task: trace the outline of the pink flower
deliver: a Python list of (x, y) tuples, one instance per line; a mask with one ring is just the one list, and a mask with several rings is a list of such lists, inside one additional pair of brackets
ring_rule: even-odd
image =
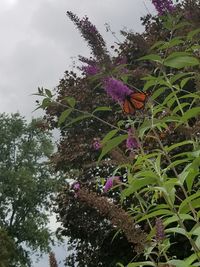
[(112, 187), (120, 183), (121, 182), (120, 180), (120, 176), (113, 176), (109, 178), (108, 178), (105, 184), (104, 188), (104, 192), (105, 192), (109, 191)]

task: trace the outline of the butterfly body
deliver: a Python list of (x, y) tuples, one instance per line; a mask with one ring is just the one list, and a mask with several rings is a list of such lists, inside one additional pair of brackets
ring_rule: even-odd
[(136, 111), (136, 110), (140, 110), (144, 108), (148, 95), (148, 94), (141, 92), (134, 92), (129, 95), (127, 95), (124, 101), (123, 106), (123, 111), (127, 114), (134, 115)]

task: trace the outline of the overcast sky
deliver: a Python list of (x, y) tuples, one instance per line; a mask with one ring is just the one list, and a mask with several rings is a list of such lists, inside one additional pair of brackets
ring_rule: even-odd
[[(5, 112), (9, 113), (18, 111), (28, 119), (39, 114), (31, 112), (35, 109), (34, 97), (30, 95), (37, 91), (37, 87), (41, 86), (52, 89), (56, 86), (62, 77), (65, 70), (70, 68), (73, 58), (80, 54), (87, 56), (89, 52), (88, 48), (70, 20), (66, 16), (66, 11), (71, 10), (80, 17), (87, 15), (90, 19), (97, 27), (110, 45), (115, 40), (111, 34), (105, 31), (104, 23), (109, 23), (112, 29), (120, 39), (119, 30), (125, 27), (134, 31), (142, 31), (142, 27), (139, 18), (149, 12), (155, 12), (150, 0), (46, 0), (0, 0), (0, 112)], [(47, 259), (45, 259), (33, 267), (43, 267), (48, 266)], [(57, 256), (59, 260), (64, 249), (57, 251)]]

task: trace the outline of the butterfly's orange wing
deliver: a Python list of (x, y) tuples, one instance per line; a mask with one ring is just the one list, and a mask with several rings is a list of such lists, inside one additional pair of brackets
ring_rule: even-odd
[(127, 114), (132, 114), (132, 116), (135, 112), (135, 108), (134, 107), (128, 99), (125, 99), (124, 103), (123, 104), (123, 111)]
[(148, 95), (142, 92), (136, 92), (127, 96), (124, 102), (123, 107), (124, 112), (128, 114), (134, 114), (136, 110), (139, 110), (144, 108)]

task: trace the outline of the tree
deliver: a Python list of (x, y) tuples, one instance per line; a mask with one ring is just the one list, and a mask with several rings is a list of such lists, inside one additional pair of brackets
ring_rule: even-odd
[(47, 160), (53, 151), (53, 147), (49, 133), (44, 131), (37, 126), (40, 124), (39, 120), (34, 119), (28, 124), (18, 113), (10, 115), (2, 114), (0, 116), (0, 207), (0, 228), (4, 229), (7, 236), (15, 245), (15, 252), (17, 256), (12, 261), (9, 266), (29, 266), (30, 262), (29, 251), (34, 251), (38, 250), (41, 252), (47, 251), (50, 239), (50, 232), (47, 226), (48, 219), (47, 212), (50, 209), (51, 197), (56, 190), (59, 182), (53, 173)]

